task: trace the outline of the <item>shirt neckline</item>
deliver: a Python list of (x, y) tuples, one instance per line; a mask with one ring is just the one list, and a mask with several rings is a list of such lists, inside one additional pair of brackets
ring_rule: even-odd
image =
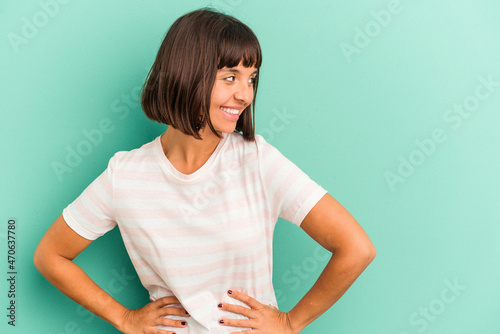
[(199, 169), (194, 172), (190, 174), (185, 174), (178, 171), (168, 159), (165, 154), (162, 147), (161, 142), (161, 135), (155, 139), (155, 144), (156, 152), (161, 162), (162, 167), (171, 175), (175, 178), (181, 181), (187, 182), (196, 180), (205, 175), (219, 155), (219, 153), (226, 142), (229, 134), (227, 133), (222, 133), (222, 137), (214, 151), (209, 158)]

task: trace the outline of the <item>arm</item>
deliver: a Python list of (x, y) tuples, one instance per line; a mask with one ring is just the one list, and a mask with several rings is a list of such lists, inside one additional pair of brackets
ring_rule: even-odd
[(301, 225), (303, 230), (326, 249), (332, 252), (332, 256), (325, 268), (314, 285), (299, 302), (288, 314), (293, 332), (298, 333), (327, 310), (343, 295), (375, 257), (377, 251), (362, 228), (346, 209), (331, 196), (327, 193), (306, 216)]
[(80, 236), (69, 227), (61, 215), (56, 220), (43, 237), (36, 249), (34, 256), (34, 264), (43, 276), (64, 294), (90, 311), (113, 325), (119, 330), (125, 333), (173, 333), (166, 331), (161, 331), (155, 327), (161, 325), (167, 326), (186, 327), (181, 322), (159, 317), (167, 315), (179, 315), (186, 316), (184, 308), (166, 308), (165, 305), (180, 303), (175, 297), (164, 297), (137, 310), (129, 310), (118, 302), (91, 280), (83, 270), (73, 262), (74, 258), (92, 242)]
[(283, 313), (276, 309), (262, 304), (249, 296), (237, 291), (232, 291), (231, 296), (249, 305), (251, 309), (235, 305), (224, 304), (222, 309), (232, 312), (241, 314), (249, 318), (240, 320), (230, 319), (223, 319), (223, 324), (238, 327), (249, 327), (254, 329), (256, 333), (275, 333), (294, 334), (298, 333), (332, 306), (346, 291), (374, 258), (376, 254), (376, 250), (365, 232), (352, 216), (330, 195), (326, 194), (313, 208), (306, 216), (301, 224), (303, 230), (326, 249), (333, 253), (325, 268), (313, 286), (292, 310), (287, 313)]

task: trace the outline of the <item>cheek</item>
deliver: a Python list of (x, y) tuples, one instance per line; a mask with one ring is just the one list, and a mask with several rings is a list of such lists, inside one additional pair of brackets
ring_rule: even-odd
[(232, 93), (230, 88), (226, 86), (222, 83), (216, 83), (213, 88), (211, 96), (212, 106), (218, 106), (222, 105), (227, 102), (230, 98)]
[(220, 89), (215, 89), (215, 86), (213, 92), (212, 90), (211, 99), (210, 112), (211, 116), (217, 115), (219, 107), (224, 104), (225, 100), (225, 98), (224, 91)]

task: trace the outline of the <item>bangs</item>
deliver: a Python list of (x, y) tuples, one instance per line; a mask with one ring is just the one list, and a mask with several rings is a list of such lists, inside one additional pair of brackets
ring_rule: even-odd
[(226, 67), (236, 67), (242, 60), (245, 67), (251, 67), (253, 66), (258, 69), (260, 68), (262, 61), (261, 49), (258, 41), (252, 31), (247, 27), (232, 21), (222, 32), (220, 36), (220, 41), (218, 45), (218, 69)]

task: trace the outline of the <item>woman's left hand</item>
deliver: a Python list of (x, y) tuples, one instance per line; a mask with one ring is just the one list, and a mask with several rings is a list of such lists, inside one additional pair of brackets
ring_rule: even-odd
[(218, 308), (222, 310), (242, 315), (249, 319), (242, 319), (220, 318), (219, 323), (223, 326), (230, 326), (235, 327), (252, 328), (249, 330), (232, 333), (231, 334), (251, 333), (254, 334), (297, 334), (292, 328), (291, 323), (288, 313), (281, 312), (275, 307), (263, 304), (251, 297), (241, 292), (233, 290), (229, 290), (228, 295), (248, 305), (250, 308), (233, 304), (223, 303), (218, 304)]

